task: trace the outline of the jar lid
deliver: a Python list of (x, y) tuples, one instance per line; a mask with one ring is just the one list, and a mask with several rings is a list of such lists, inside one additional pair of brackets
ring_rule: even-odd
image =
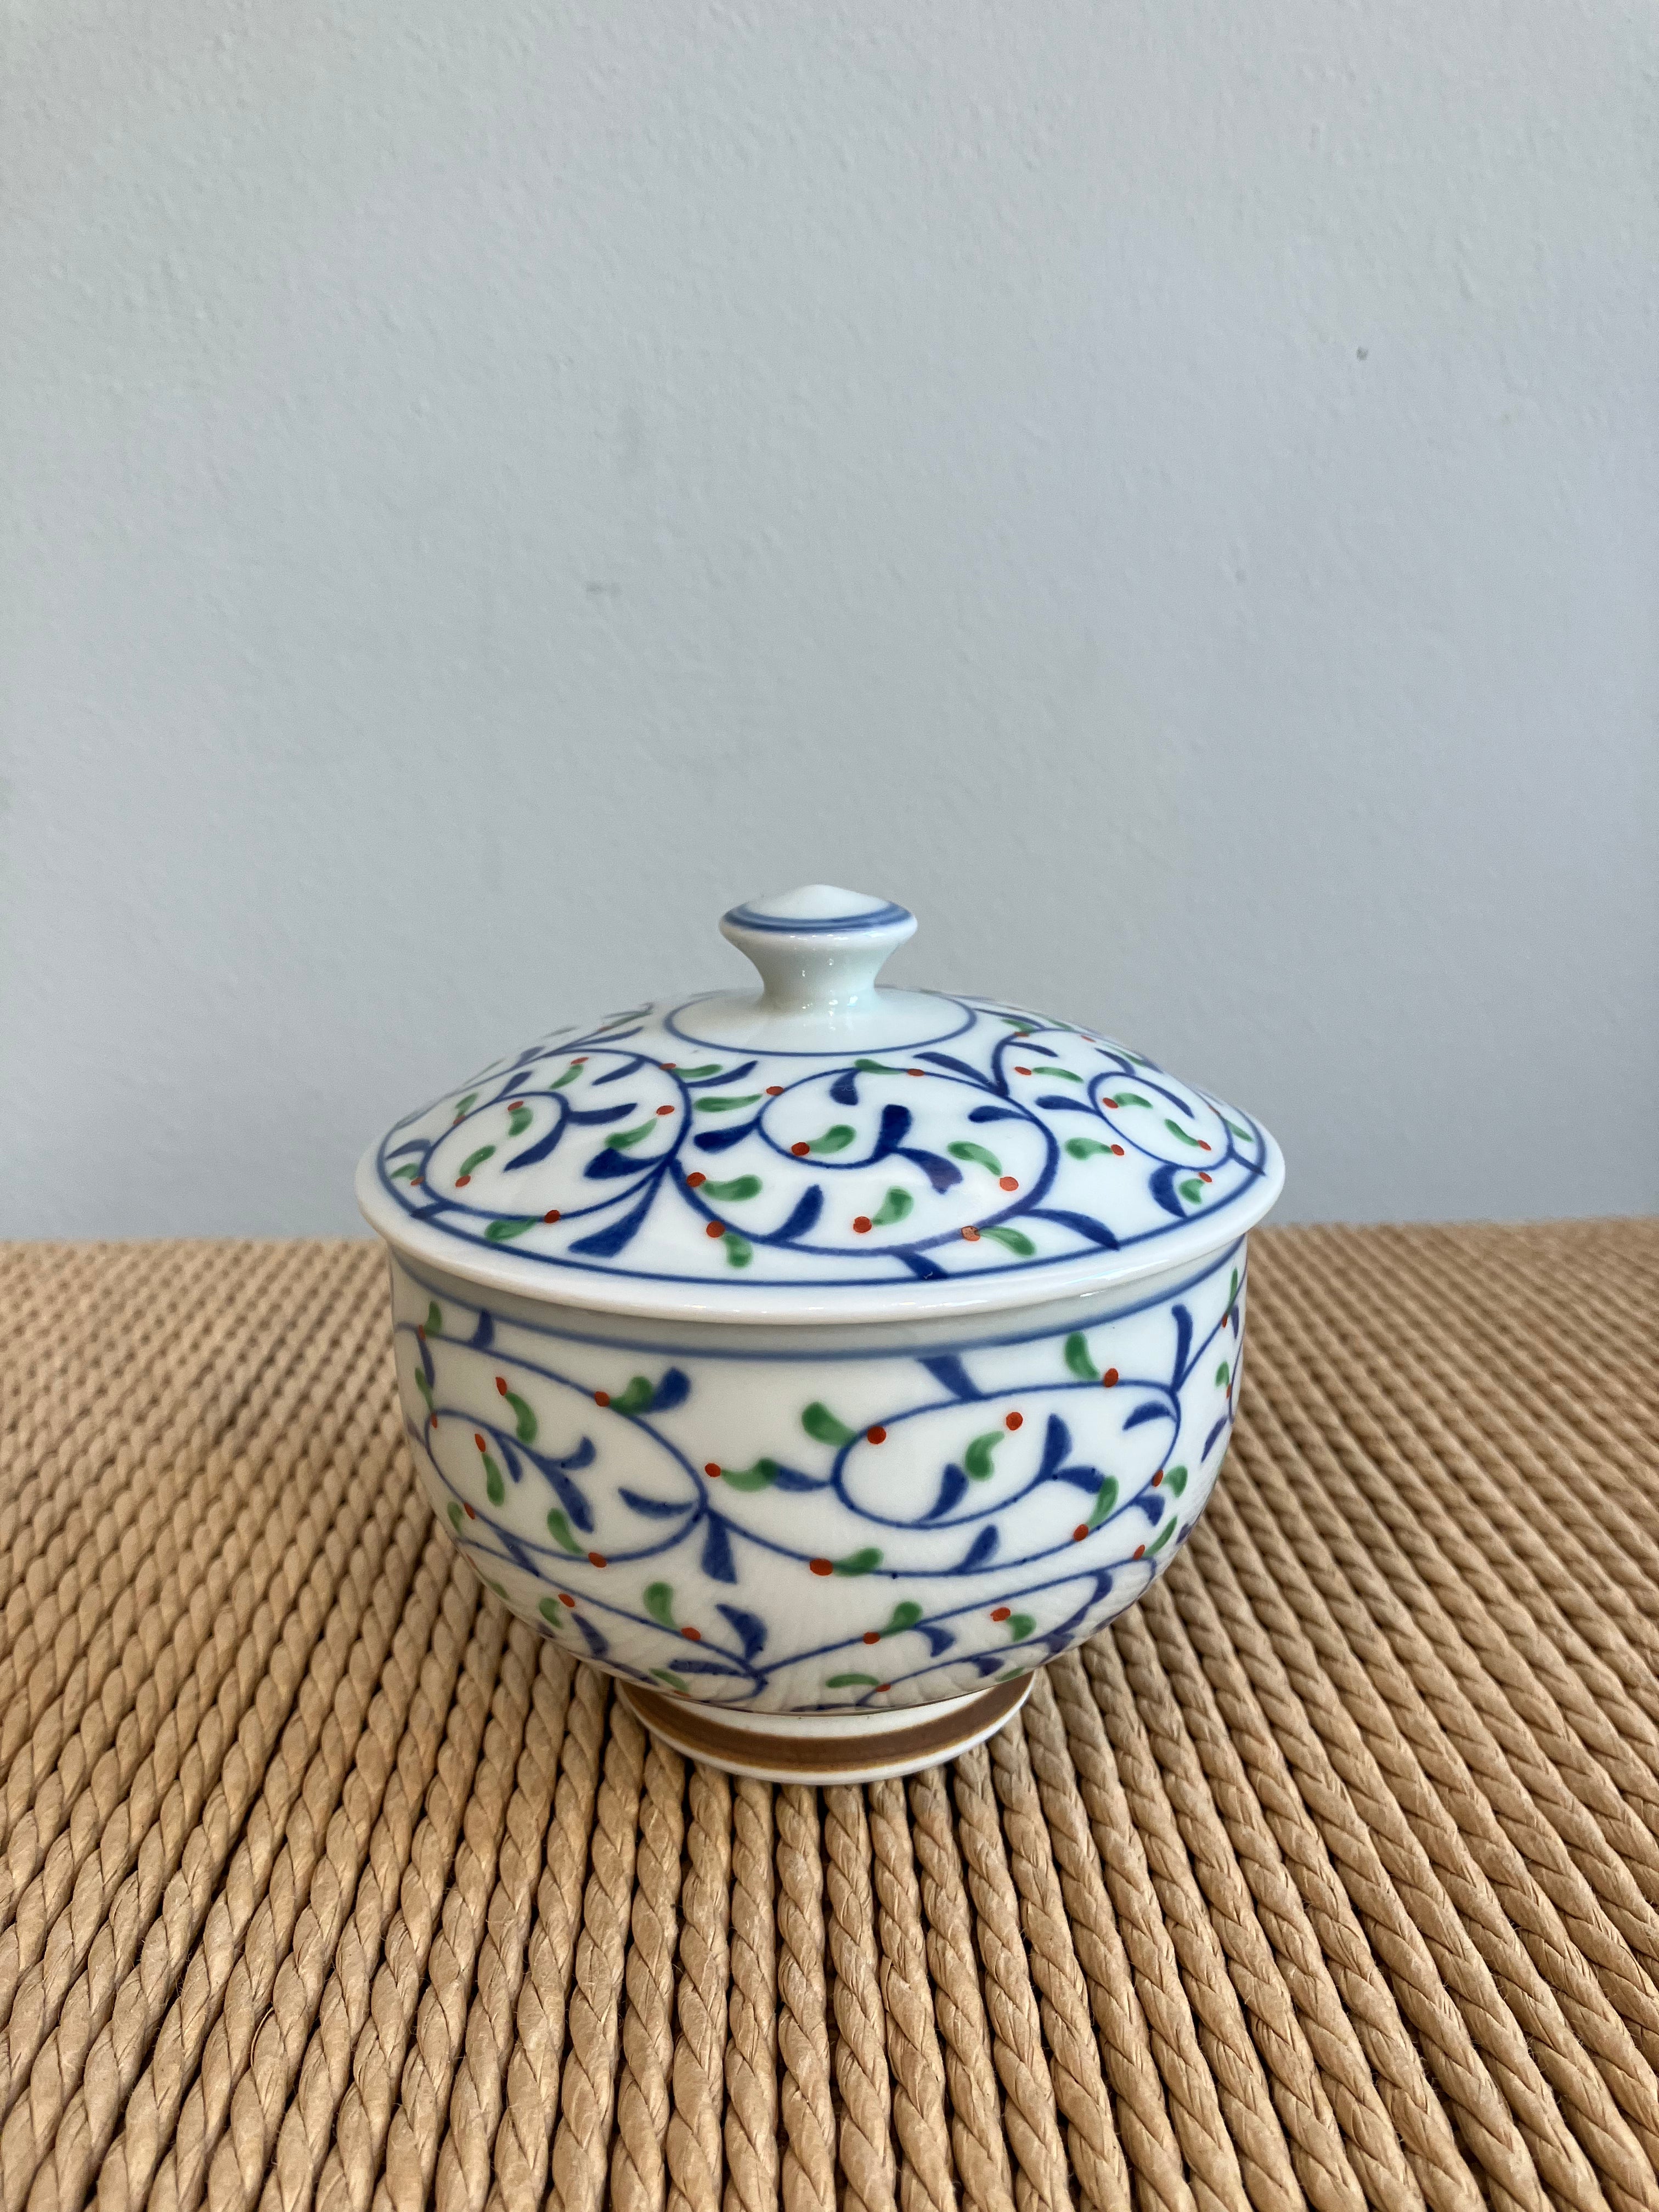
[(369, 1224), (401, 1253), (516, 1295), (615, 1312), (754, 1322), (865, 1322), (1017, 1306), (1131, 1279), (1191, 1261), (1241, 1235), (1268, 1210), (1283, 1184), (1282, 1155), (1261, 1125), (1095, 1030), (990, 999), (879, 988), (878, 969), (916, 929), (914, 915), (892, 902), (817, 884), (734, 907), (720, 926), (759, 970), (761, 988), (647, 1004), (550, 1032), (395, 1124), (358, 1168), (357, 1199)]

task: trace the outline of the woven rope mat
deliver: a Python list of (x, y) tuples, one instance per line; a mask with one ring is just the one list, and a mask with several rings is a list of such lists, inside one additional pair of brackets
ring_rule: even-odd
[(1659, 1223), (1517, 1230), (1289, 1231), (1255, 1239), (1244, 1418), (1206, 1522), (1157, 1591), (1085, 1650), (1049, 1668), (1021, 1718), (952, 1768), (860, 1791), (737, 1784), (652, 1746), (606, 1686), (483, 1596), (414, 1490), (394, 1409), (380, 1259), (363, 1244), (0, 1249), (0, 2204), (29, 2206), (563, 2208), (1141, 2208), (1141, 2212), (1659, 2206)]

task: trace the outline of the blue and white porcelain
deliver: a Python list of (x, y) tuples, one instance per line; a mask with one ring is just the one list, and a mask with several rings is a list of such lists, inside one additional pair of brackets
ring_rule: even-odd
[(397, 1375), (416, 1464), (434, 1506), (486, 1580), (512, 1608), (618, 1677), (642, 1719), (687, 1751), (738, 1771), (793, 1779), (866, 1779), (924, 1765), (990, 1733), (1025, 1695), (1032, 1669), (1132, 1603), (1184, 1541), (1215, 1480), (1238, 1400), (1249, 1230), (1271, 1206), (1284, 1178), (1279, 1148), (1260, 1124), (1096, 1031), (997, 1001), (880, 988), (876, 971), (916, 924), (891, 902), (817, 885), (738, 906), (720, 925), (760, 970), (759, 990), (645, 1005), (550, 1032), (396, 1124), (359, 1167), (359, 1204), (391, 1248)]

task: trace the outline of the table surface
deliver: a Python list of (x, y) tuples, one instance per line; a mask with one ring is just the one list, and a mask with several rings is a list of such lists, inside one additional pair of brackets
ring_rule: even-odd
[(650, 1741), (593, 1674), (508, 1618), (438, 1530), (413, 1481), (395, 1407), (380, 1257), (361, 1243), (0, 1248), (0, 2208), (65, 2206), (564, 2208), (1097, 2208), (1179, 2212), (1659, 2206), (1659, 1222), (1517, 1228), (1285, 1231), (1252, 1239), (1251, 1354), (1237, 1440), (1204, 1523), (1158, 1587), (1087, 1649), (1049, 1667), (1018, 1721), (951, 1767), (866, 1790), (777, 1790), (688, 1766)]

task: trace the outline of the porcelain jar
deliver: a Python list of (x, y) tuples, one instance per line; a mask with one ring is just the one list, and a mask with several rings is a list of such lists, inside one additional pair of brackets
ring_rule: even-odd
[(1034, 1669), (1132, 1604), (1184, 1543), (1213, 1486), (1238, 1403), (1247, 1294), (1246, 1235), (1279, 1194), (1284, 1163), (1262, 1126), (1095, 1030), (992, 1000), (881, 988), (876, 972), (916, 924), (893, 903), (815, 885), (734, 908), (720, 926), (760, 971), (759, 989), (639, 1006), (538, 1038), (396, 1124), (360, 1164), (358, 1202), (390, 1249), (396, 1374), (415, 1465), (435, 1510), (483, 1578), (513, 1610), (613, 1675), (643, 1722), (689, 1754), (774, 1779), (849, 1780), (907, 1772), (980, 1741), (1024, 1699)]

